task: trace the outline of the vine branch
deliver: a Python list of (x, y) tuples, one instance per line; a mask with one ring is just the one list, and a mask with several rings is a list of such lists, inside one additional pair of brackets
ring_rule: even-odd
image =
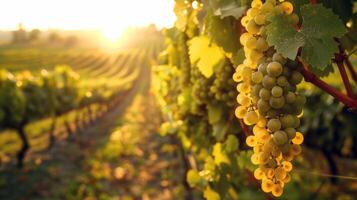
[(348, 70), (349, 70), (350, 74), (351, 74), (352, 78), (357, 85), (357, 74), (352, 65), (349, 59), (348, 58), (347, 56), (345, 59), (346, 60), (344, 60)]
[(239, 119), (239, 122), (243, 132), (246, 137), (250, 136), (249, 135), (249, 131), (244, 123), (242, 119)]
[(350, 110), (355, 111), (357, 110), (357, 100), (345, 95), (326, 83), (311, 72), (308, 69), (307, 64), (302, 61), (301, 57), (299, 57), (299, 60), (303, 67), (301, 72), (304, 77), (305, 81), (309, 82), (313, 84), (331, 95), (339, 101), (347, 106)]

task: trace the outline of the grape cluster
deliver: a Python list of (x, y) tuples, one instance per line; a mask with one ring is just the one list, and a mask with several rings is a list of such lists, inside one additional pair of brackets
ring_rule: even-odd
[(237, 97), (238, 106), (235, 111), (236, 117), (244, 121), (245, 125), (253, 125), (253, 135), (247, 136), (246, 141), (247, 145), (253, 148), (254, 153), (251, 158), (252, 163), (260, 166), (254, 171), (254, 175), (258, 180), (262, 180), (261, 188), (265, 192), (271, 192), (274, 196), (278, 197), (282, 195), (284, 185), (291, 180), (289, 173), (293, 167), (291, 162), (293, 158), (301, 153), (301, 149), (300, 145), (303, 141), (303, 134), (297, 131), (300, 125), (299, 117), (301, 117), (303, 105), (306, 101), (305, 97), (299, 94), (296, 89), (296, 85), (302, 81), (303, 77), (299, 70), (300, 67), (296, 61), (286, 59), (280, 54), (275, 51), (273, 47), (268, 44), (266, 40), (266, 25), (270, 22), (267, 20), (270, 16), (281, 14), (286, 16), (294, 26), (299, 22), (299, 17), (293, 13), (293, 5), (289, 2), (285, 1), (267, 0), (264, 3), (260, 0), (253, 0), (251, 6), (246, 15), (242, 18), (241, 23), (248, 32), (241, 34), (240, 41), (244, 48), (246, 58), (243, 63), (237, 66), (236, 71), (233, 76), (233, 80), (238, 83), (237, 88), (239, 94)]
[(215, 69), (215, 78), (211, 87), (210, 88), (210, 92), (213, 97), (218, 101), (221, 101), (226, 102), (227, 106), (232, 107), (235, 105), (235, 98), (237, 95), (237, 91), (233, 88), (235, 88), (235, 83), (231, 78), (234, 73), (234, 68), (230, 62), (229, 61), (225, 61), (222, 65), (217, 66)]

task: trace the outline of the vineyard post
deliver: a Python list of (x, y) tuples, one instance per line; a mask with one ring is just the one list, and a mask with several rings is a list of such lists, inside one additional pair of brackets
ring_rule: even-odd
[(57, 116), (58, 115), (54, 114), (52, 116), (52, 121), (51, 126), (49, 132), (49, 143), (47, 148), (48, 148), (49, 151), (53, 146), (55, 142), (55, 132), (57, 120)]
[(23, 166), (24, 159), (28, 150), (30, 147), (30, 145), (24, 129), (25, 129), (25, 124), (27, 123), (22, 123), (18, 126), (17, 130), (17, 134), (18, 133), (21, 140), (22, 144), (21, 148), (17, 154), (17, 167), (21, 169)]

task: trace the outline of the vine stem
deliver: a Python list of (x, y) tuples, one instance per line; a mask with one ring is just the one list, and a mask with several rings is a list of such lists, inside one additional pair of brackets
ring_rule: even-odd
[(250, 135), (249, 132), (249, 131), (244, 123), (242, 119), (239, 119), (239, 122), (243, 132), (246, 137), (248, 137)]
[(335, 58), (333, 60), (337, 65), (341, 76), (346, 90), (349, 97), (354, 98), (353, 92), (351, 87), (349, 79), (345, 69), (344, 60), (348, 59), (347, 58), (345, 53), (345, 49), (343, 48), (341, 43), (339, 39), (338, 38), (334, 38), (338, 45), (339, 53), (335, 54)]
[(341, 61), (337, 61), (336, 63), (340, 72), (341, 76), (347, 92), (347, 95), (352, 98), (353, 98), (354, 95), (353, 94), (351, 86), (349, 81), (348, 76), (346, 72), (345, 67), (342, 60), (342, 63)]
[(313, 84), (331, 95), (339, 101), (344, 104), (352, 110), (355, 111), (357, 110), (357, 100), (345, 95), (326, 83), (320, 79), (318, 77), (308, 70), (307, 64), (303, 62), (301, 58), (299, 56), (299, 60), (303, 67), (301, 72), (304, 77), (305, 81), (309, 82)]
[(349, 59), (348, 58), (347, 56), (345, 59), (345, 63), (347, 67), (347, 68), (349, 71), (352, 77), (352, 78), (357, 85), (357, 74), (352, 65)]

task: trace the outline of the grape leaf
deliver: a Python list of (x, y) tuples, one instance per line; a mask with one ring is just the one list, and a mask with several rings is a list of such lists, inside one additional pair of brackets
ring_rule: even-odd
[(293, 4), (294, 12), (294, 13), (298, 15), (300, 18), (301, 16), (300, 9), (302, 5), (309, 4), (309, 0), (288, 0)]
[(216, 43), (218, 45), (224, 49), (227, 52), (235, 53), (238, 49), (240, 46), (239, 37), (237, 37), (238, 33), (237, 29), (235, 28), (234, 24), (236, 20), (232, 17), (221, 19), (218, 17), (213, 15), (212, 13), (208, 12), (206, 16), (205, 22), (207, 29), (208, 34)]
[(281, 15), (277, 15), (270, 18), (271, 23), (267, 26), (267, 41), (270, 45), (274, 45), (277, 52), (281, 54), (285, 57), (289, 58), (293, 60), (295, 59), (299, 48), (300, 47), (304, 45), (304, 40), (303, 35), (296, 31), (294, 27), (289, 23), (288, 18), (285, 17), (287, 16)]
[(218, 122), (219, 122), (222, 117), (223, 111), (222, 107), (218, 105), (207, 105), (208, 112), (208, 116), (209, 122), (210, 124), (214, 124)]
[(228, 158), (227, 154), (223, 151), (222, 146), (222, 144), (220, 143), (216, 143), (213, 147), (213, 151), (212, 153), (214, 157), (214, 160), (217, 165), (219, 165), (223, 163), (230, 164), (230, 160)]
[(239, 146), (239, 142), (238, 140), (234, 135), (230, 134), (225, 142), (224, 149), (227, 153), (232, 153), (236, 151), (237, 151), (237, 150)]
[(331, 9), (326, 9), (321, 3), (316, 5), (306, 5), (301, 7), (301, 11), (303, 22), (301, 29), (301, 33), (304, 35), (306, 43), (302, 51), (302, 55), (303, 59), (307, 61), (313, 68), (318, 68), (323, 71), (327, 66), (330, 63), (331, 59), (338, 50), (337, 46), (333, 38), (342, 36), (347, 32), (341, 20), (333, 13)]
[(229, 17), (227, 16), (232, 16), (238, 19), (243, 15), (247, 7), (239, 1), (233, 0), (210, 0), (209, 3), (210, 7), (212, 7), (214, 11), (214, 15), (219, 16), (222, 18)]
[(202, 187), (206, 185), (206, 182), (203, 177), (200, 176), (197, 170), (194, 169), (190, 169), (186, 175), (186, 179), (188, 183), (191, 186), (189, 187), (194, 187), (198, 186)]
[(208, 78), (212, 76), (214, 67), (221, 61), (224, 57), (222, 50), (206, 36), (198, 36), (200, 37), (195, 37), (188, 42), (189, 44), (189, 51), (191, 63), (196, 63), (197, 61), (197, 66), (202, 74), (206, 77)]
[(337, 45), (333, 39), (335, 37), (341, 37), (347, 32), (341, 20), (331, 10), (326, 8), (320, 4), (315, 5), (305, 5), (301, 6), (301, 13), (303, 21), (300, 31), (295, 30), (293, 26), (288, 26), (289, 23), (284, 15), (278, 15), (274, 16), (269, 19), (271, 23), (267, 27), (267, 41), (270, 45), (274, 45), (278, 53), (281, 53), (282, 55), (291, 59), (295, 59), (299, 48), (302, 47), (302, 56), (305, 61), (312, 66), (310, 67), (323, 71), (331, 61), (331, 59), (338, 50)]

